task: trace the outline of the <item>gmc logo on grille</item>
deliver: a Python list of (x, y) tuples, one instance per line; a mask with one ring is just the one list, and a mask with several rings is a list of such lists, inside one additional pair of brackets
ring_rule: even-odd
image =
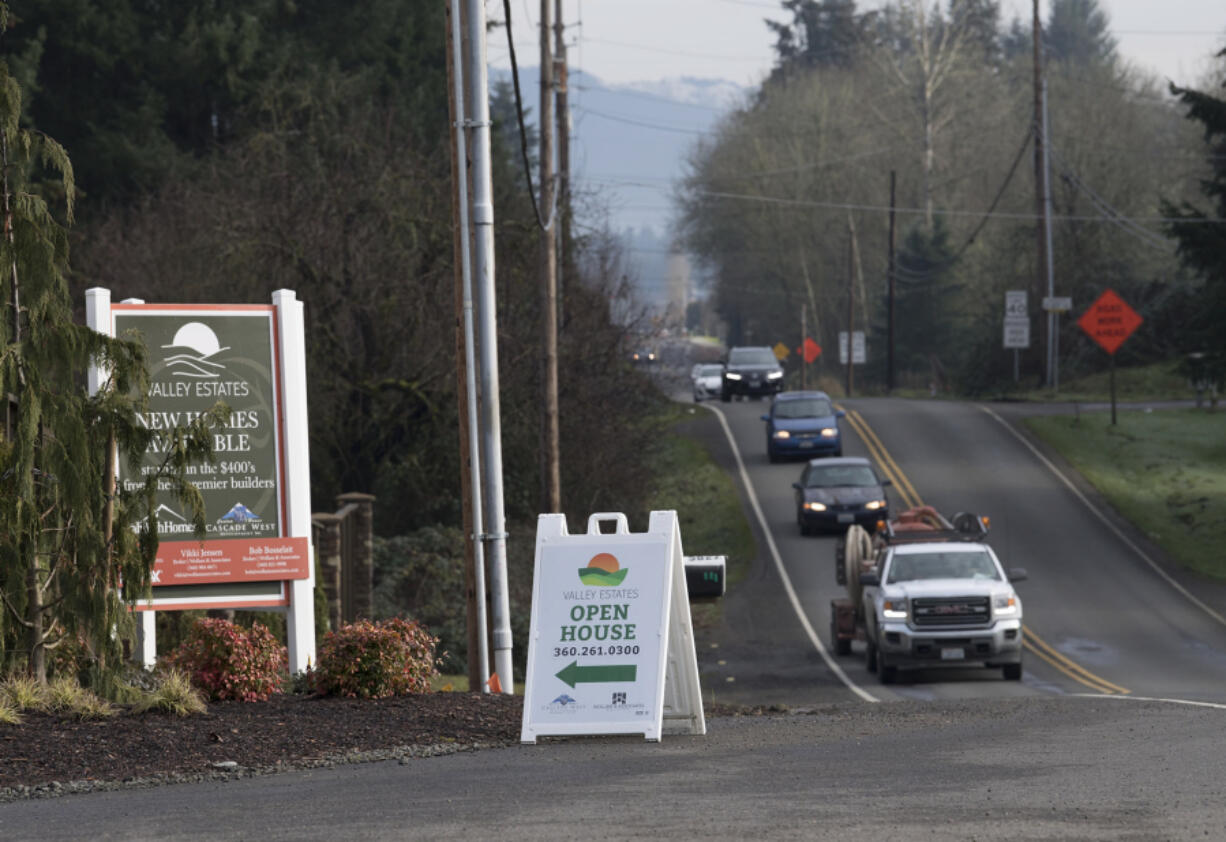
[(940, 615), (963, 615), (972, 613), (976, 610), (966, 605), (942, 605), (931, 608), (932, 613)]

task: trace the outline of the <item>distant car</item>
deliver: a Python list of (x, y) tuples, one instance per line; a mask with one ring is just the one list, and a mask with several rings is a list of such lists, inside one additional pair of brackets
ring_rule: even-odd
[(632, 352), (632, 362), (637, 363), (653, 363), (657, 361), (657, 355), (655, 351), (650, 349), (638, 349)]
[(693, 396), (696, 403), (708, 398), (716, 398), (721, 394), (724, 369), (723, 364), (701, 364), (696, 367), (693, 379)]
[(812, 534), (817, 531), (841, 531), (855, 523), (873, 533), (879, 520), (888, 520), (888, 501), (885, 490), (891, 480), (879, 478), (868, 459), (860, 457), (812, 459), (805, 468), (799, 481), (794, 483), (797, 522), (802, 535)]
[(815, 456), (842, 456), (841, 431), (837, 420), (846, 414), (834, 408), (828, 395), (819, 391), (789, 391), (778, 394), (772, 403), (770, 413), (761, 416), (766, 423), (766, 451), (771, 462), (775, 462), (786, 456), (802, 455), (811, 458)]
[(721, 393), (721, 401), (728, 402), (736, 395), (757, 397), (776, 394), (782, 389), (784, 373), (773, 351), (769, 347), (746, 346), (731, 348), (726, 362)]

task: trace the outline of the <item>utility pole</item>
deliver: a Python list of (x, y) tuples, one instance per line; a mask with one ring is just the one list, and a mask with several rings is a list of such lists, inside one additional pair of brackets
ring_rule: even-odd
[(807, 371), (806, 350), (805, 345), (807, 337), (807, 310), (802, 304), (801, 311), (800, 361), (801, 369), (801, 390), (807, 390)]
[(561, 512), (557, 351), (557, 266), (554, 235), (556, 230), (553, 194), (553, 82), (550, 40), (551, 0), (541, 0), (540, 43), (540, 104), (539, 205), (546, 218), (539, 234), (539, 263), (542, 311), (542, 379), (543, 389), (541, 441), (542, 451), (542, 508), (549, 513)]
[(487, 544), (490, 572), (494, 671), (499, 675), (504, 693), (513, 694), (512, 636), (507, 575), (506, 530), (502, 466), (500, 403), (496, 315), (493, 189), (486, 37), (486, 18), (484, 0), (464, 0), (469, 49), (467, 56), (472, 137), (472, 168), (474, 241), (474, 283), (478, 296), (481, 399), (480, 411), (486, 519), (485, 531), (478, 537)]
[[(1043, 109), (1043, 66), (1042, 29), (1039, 0), (1033, 0), (1033, 111), (1035, 146), (1034, 151), (1035, 187), (1035, 200), (1036, 214), (1042, 223), (1036, 228), (1037, 240), (1037, 255), (1035, 288), (1037, 293), (1036, 300), (1041, 300), (1044, 288), (1043, 277), (1048, 262), (1046, 229), (1049, 223), (1045, 173), (1046, 143)], [(1046, 384), (1051, 387), (1050, 357), (1047, 361)]]
[(853, 340), (854, 318), (854, 283), (855, 279), (854, 264), (854, 247), (849, 224), (848, 257), (848, 306), (846, 356), (847, 361), (846, 384), (847, 398), (852, 397), (854, 380), (853, 369)]
[(889, 206), (887, 290), (887, 393), (892, 393), (895, 387), (895, 268), (895, 245), (896, 231), (895, 218), (896, 196), (896, 171), (890, 170), (890, 201)]
[(467, 608), (468, 676), (470, 689), (490, 690), (485, 682), (489, 674), (485, 593), (484, 550), (477, 537), (481, 530), (482, 518), (478, 420), (477, 411), (469, 208), (467, 147), (463, 85), (463, 60), (468, 40), (463, 34), (458, 0), (448, 0), (446, 40), (449, 112), (451, 119), (454, 246), (457, 393), (461, 466), (461, 499), (465, 554), (464, 576)]
[(563, 18), (563, 0), (555, 0), (555, 46), (554, 53), (556, 104), (556, 137), (558, 154), (557, 199), (559, 226), (556, 232), (558, 323), (565, 324), (564, 310), (566, 286), (569, 273), (567, 248), (570, 241), (570, 158), (569, 154), (570, 124), (570, 115), (568, 103), (568, 67)]
[[(1044, 77), (1041, 90), (1042, 108), (1043, 157), (1043, 185), (1045, 204), (1043, 220), (1046, 264), (1046, 286), (1048, 299), (1054, 298), (1054, 253), (1052, 237), (1052, 203), (1050, 173), (1050, 154), (1047, 83)], [(1059, 384), (1057, 312), (1045, 306), (1047, 317), (1047, 329), (1048, 387), (1054, 391), (1058, 390)]]

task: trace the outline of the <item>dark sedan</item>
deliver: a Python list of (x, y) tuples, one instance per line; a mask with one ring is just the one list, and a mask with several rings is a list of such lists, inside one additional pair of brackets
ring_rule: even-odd
[(890, 480), (879, 478), (870, 461), (862, 457), (838, 457), (811, 460), (805, 468), (799, 481), (794, 483), (797, 519), (801, 533), (807, 535), (818, 531), (843, 530), (854, 523), (874, 532), (878, 520), (888, 520), (888, 502), (884, 487), (890, 484)]

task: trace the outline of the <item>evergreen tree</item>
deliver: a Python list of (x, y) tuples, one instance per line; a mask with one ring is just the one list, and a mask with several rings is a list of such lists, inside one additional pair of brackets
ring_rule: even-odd
[(854, 0), (783, 0), (782, 7), (793, 15), (792, 23), (766, 22), (776, 35), (776, 52), (779, 60), (774, 75), (801, 69), (832, 67), (848, 68), (853, 66), (867, 35), (866, 17), (857, 14)]
[(957, 301), (961, 286), (956, 280), (954, 249), (943, 217), (937, 217), (931, 230), (924, 225), (917, 225), (908, 233), (898, 254), (896, 267), (897, 283), (896, 313), (906, 313), (906, 318), (896, 320), (895, 352), (897, 368), (902, 372), (928, 372), (931, 384), (943, 390), (949, 381), (947, 372), (957, 362), (960, 351), (955, 315), (958, 309)]
[(1116, 41), (1109, 33), (1109, 17), (1099, 6), (1098, 0), (1053, 0), (1044, 38), (1048, 57), (1053, 61), (1082, 66), (1094, 64), (1114, 64), (1116, 57)]
[[(0, 393), (7, 397), (6, 424), (0, 446), (0, 659), (8, 669), (23, 668), (40, 682), (47, 679), (47, 653), (66, 642), (84, 645), (97, 678), (118, 667), (119, 637), (113, 632), (130, 624), (128, 608), (116, 585), (122, 582), (130, 597), (147, 592), (156, 548), (156, 517), (151, 515), (158, 486), (169, 487), (193, 513), (201, 535), (204, 519), (198, 492), (183, 480), (184, 466), (209, 454), (208, 426), (224, 409), (210, 415), (190, 431), (176, 430), (166, 443), (166, 462), (131, 489), (109, 488), (115, 449), (140, 457), (158, 435), (138, 422), (147, 379), (143, 346), (137, 341), (112, 339), (74, 322), (67, 288), (68, 236), (46, 196), (56, 196), (65, 224), (72, 220), (75, 191), (72, 165), (63, 147), (47, 136), (20, 126), (21, 88), (0, 60), (0, 166), (4, 238), (0, 242), (0, 348)], [(106, 385), (90, 396), (83, 378), (92, 361), (109, 373)], [(0, 1), (0, 33), (7, 27), (8, 6)]]
[(994, 66), (1000, 63), (1003, 53), (1002, 40), (999, 33), (1000, 23), (1000, 6), (998, 0), (950, 0), (949, 15), (952, 27), (965, 31), (965, 37), (981, 55), (985, 63)]
[[(1168, 224), (1168, 231), (1178, 242), (1178, 253), (1182, 263), (1204, 279), (1204, 285), (1192, 323), (1184, 326), (1187, 350), (1207, 354), (1203, 362), (1220, 385), (1226, 376), (1226, 230), (1226, 97), (1216, 97), (1208, 93), (1171, 85), (1171, 91), (1188, 109), (1187, 117), (1204, 126), (1211, 175), (1200, 183), (1210, 207), (1208, 211), (1185, 202), (1180, 205), (1164, 203), (1164, 215), (1179, 220)], [(1226, 72), (1223, 72), (1223, 88), (1226, 88)], [(1226, 49), (1218, 57), (1226, 58)]]

